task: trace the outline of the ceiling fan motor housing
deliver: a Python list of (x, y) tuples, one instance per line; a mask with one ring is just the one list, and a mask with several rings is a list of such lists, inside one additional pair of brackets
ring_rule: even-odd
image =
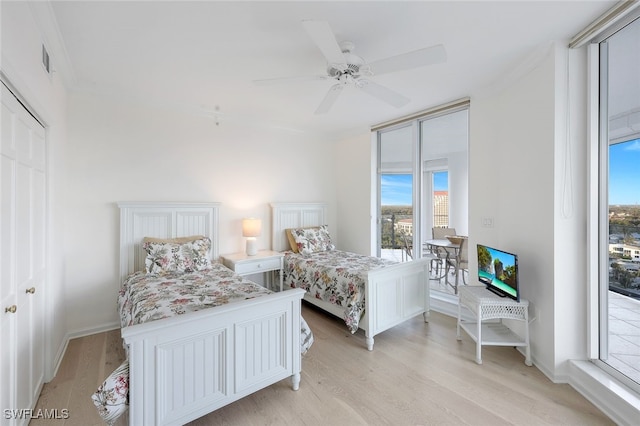
[(352, 53), (354, 46), (353, 42), (344, 42), (339, 45), (344, 56), (345, 62), (341, 64), (328, 64), (327, 71), (328, 75), (335, 78), (339, 78), (342, 74), (347, 74), (353, 77), (356, 77), (360, 75), (360, 69), (365, 63), (364, 59)]

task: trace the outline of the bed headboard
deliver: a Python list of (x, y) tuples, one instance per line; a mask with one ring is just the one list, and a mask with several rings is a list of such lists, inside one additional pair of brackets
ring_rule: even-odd
[(212, 243), (210, 256), (213, 260), (217, 259), (219, 254), (218, 227), (219, 207), (220, 203), (190, 203), (168, 202), (119, 202), (118, 206), (120, 210), (120, 278), (121, 284), (128, 274), (143, 269), (146, 255), (141, 245), (143, 237), (171, 238), (195, 235), (201, 235), (209, 237)]
[(289, 243), (284, 231), (289, 228), (316, 226), (327, 224), (327, 207), (325, 203), (271, 203), (272, 215), (272, 250), (277, 251), (289, 250)]

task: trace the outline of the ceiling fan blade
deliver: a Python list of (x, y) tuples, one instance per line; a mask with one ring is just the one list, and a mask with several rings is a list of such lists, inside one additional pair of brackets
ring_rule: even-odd
[(300, 76), (286, 77), (267, 79), (253, 80), (253, 84), (260, 86), (265, 86), (277, 84), (297, 82), (312, 81), (317, 81), (326, 80), (331, 77), (320, 75), (314, 76)]
[(303, 20), (302, 23), (305, 29), (314, 42), (321, 51), (329, 64), (335, 64), (337, 65), (346, 64), (345, 58), (332, 30), (327, 21)]
[(315, 112), (315, 114), (321, 114), (326, 113), (330, 109), (337, 99), (344, 87), (342, 84), (336, 84), (331, 87), (318, 107)]
[(406, 70), (424, 66), (446, 62), (447, 57), (443, 44), (430, 47), (409, 52), (373, 62), (369, 64), (370, 70), (376, 75), (393, 72)]
[(358, 79), (356, 86), (370, 95), (375, 97), (398, 108), (402, 107), (409, 103), (410, 99), (392, 90), (371, 81), (363, 79)]

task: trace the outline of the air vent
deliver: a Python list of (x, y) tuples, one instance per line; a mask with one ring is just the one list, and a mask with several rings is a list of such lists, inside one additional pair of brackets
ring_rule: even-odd
[(50, 74), (50, 58), (45, 46), (43, 44), (42, 47), (42, 64), (47, 74)]

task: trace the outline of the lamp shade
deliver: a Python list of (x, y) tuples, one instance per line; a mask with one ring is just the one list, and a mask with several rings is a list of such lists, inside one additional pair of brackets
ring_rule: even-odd
[(243, 236), (247, 237), (246, 246), (246, 251), (247, 255), (252, 256), (257, 254), (257, 244), (256, 237), (261, 235), (261, 220), (254, 218), (247, 218), (242, 220), (242, 228)]
[(245, 237), (256, 237), (261, 235), (261, 219), (253, 218), (247, 218), (242, 220), (242, 235)]

